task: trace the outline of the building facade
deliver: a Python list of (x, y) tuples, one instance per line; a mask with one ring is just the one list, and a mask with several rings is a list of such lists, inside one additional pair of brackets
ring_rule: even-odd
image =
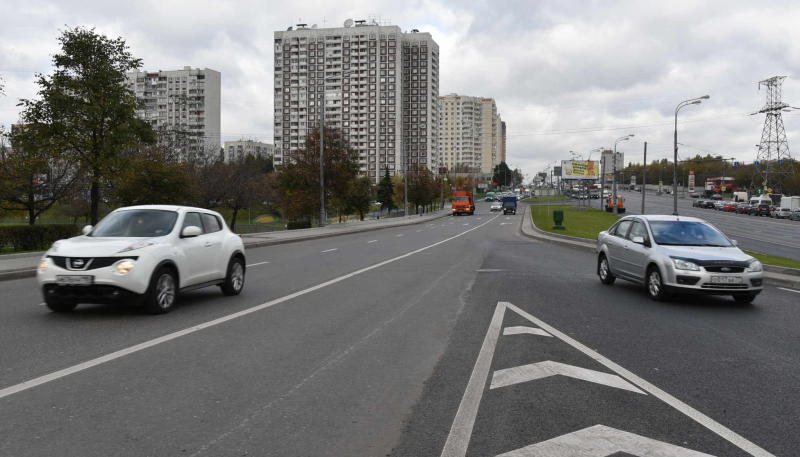
[(416, 32), (404, 33), (398, 26), (371, 24), (348, 20), (344, 27), (319, 29), (299, 24), (296, 29), (274, 32), (274, 123), (275, 165), (279, 166), (290, 161), (293, 153), (304, 146), (305, 136), (324, 121), (324, 126), (339, 129), (357, 153), (362, 172), (377, 182), (387, 168), (391, 174), (403, 173), (404, 165), (416, 163), (434, 170), (438, 165), (438, 47), (429, 34)]
[(223, 161), (227, 163), (239, 161), (248, 156), (259, 158), (265, 158), (274, 156), (274, 145), (252, 140), (240, 140), (238, 141), (227, 141), (224, 143), (223, 156)]
[(441, 117), (441, 126), (439, 136), (439, 142), (442, 165), (450, 170), (472, 170), (490, 174), (499, 161), (503, 146), (502, 122), (498, 112), (496, 102), (491, 98), (466, 96), (457, 94), (451, 94), (440, 97)]
[(136, 114), (151, 125), (156, 133), (160, 145), (168, 146), (178, 154), (179, 160), (190, 160), (196, 157), (218, 154), (221, 147), (221, 73), (207, 68), (197, 70), (187, 66), (181, 70), (167, 71), (138, 71), (127, 74), (129, 84), (141, 104)]
[(499, 161), (507, 163), (506, 159), (507, 155), (507, 137), (506, 122), (501, 120), (501, 145)]

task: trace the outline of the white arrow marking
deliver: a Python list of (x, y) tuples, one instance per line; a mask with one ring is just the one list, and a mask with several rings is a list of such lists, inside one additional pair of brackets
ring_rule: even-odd
[(541, 329), (533, 327), (521, 326), (505, 327), (503, 334), (505, 336), (512, 335), (527, 334), (531, 334), (541, 336), (551, 337), (553, 336)]
[(608, 386), (626, 390), (645, 395), (641, 390), (619, 376), (552, 361), (545, 361), (496, 371), (494, 372), (490, 388), (492, 389), (545, 378), (557, 375), (561, 375)]
[(496, 456), (498, 457), (606, 457), (620, 452), (641, 457), (713, 457), (712, 455), (688, 449), (628, 432), (619, 430), (603, 425), (597, 425)]
[(461, 225), (465, 226), (468, 226), (470, 224), (468, 223), (465, 223)]

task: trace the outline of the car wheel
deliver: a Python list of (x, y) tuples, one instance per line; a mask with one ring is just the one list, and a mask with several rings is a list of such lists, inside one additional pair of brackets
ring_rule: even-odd
[(245, 266), (242, 257), (232, 257), (229, 263), (225, 280), (221, 287), (223, 294), (227, 296), (231, 296), (238, 295), (243, 290), (245, 279)]
[(176, 276), (172, 269), (164, 267), (158, 269), (152, 277), (150, 285), (144, 299), (144, 307), (147, 312), (153, 314), (163, 314), (169, 312), (173, 308), (177, 298), (178, 290)]
[(734, 295), (733, 297), (736, 303), (741, 304), (751, 304), (754, 300), (756, 296), (757, 295), (748, 294), (750, 295)]
[(59, 299), (55, 297), (45, 297), (45, 304), (51, 311), (61, 313), (69, 312), (75, 309), (78, 303), (74, 302), (66, 301)]
[(648, 294), (651, 298), (657, 301), (665, 300), (668, 296), (664, 289), (663, 280), (658, 267), (652, 266), (647, 270), (647, 276), (645, 281)]
[(604, 254), (600, 254), (598, 261), (597, 273), (602, 283), (606, 285), (612, 285), (615, 281), (616, 277), (611, 273), (608, 261)]

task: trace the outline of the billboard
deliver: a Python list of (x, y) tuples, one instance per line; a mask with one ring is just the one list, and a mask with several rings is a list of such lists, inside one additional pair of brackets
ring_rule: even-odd
[(688, 182), (688, 187), (689, 192), (695, 192), (695, 188), (696, 184), (695, 179), (695, 172), (692, 170), (689, 171)]
[(561, 178), (567, 180), (595, 180), (599, 178), (599, 168), (598, 161), (572, 160), (563, 160), (561, 167), (562, 169)]

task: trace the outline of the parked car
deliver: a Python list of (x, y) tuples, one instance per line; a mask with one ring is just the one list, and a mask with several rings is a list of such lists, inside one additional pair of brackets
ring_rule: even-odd
[(688, 194), (690, 198), (699, 198), (699, 193), (695, 192), (691, 192)]
[(796, 209), (792, 211), (789, 217), (790, 220), (796, 221), (800, 221), (800, 209)]
[(713, 194), (711, 197), (712, 200), (722, 200), (723, 198), (721, 194)]
[(759, 261), (741, 251), (734, 242), (714, 227), (701, 219), (682, 216), (650, 215), (625, 216), (607, 230), (599, 234), (597, 244), (597, 273), (602, 284), (611, 285), (619, 278), (645, 285), (648, 295), (655, 300), (663, 300), (673, 293), (684, 293), (730, 295), (739, 303), (750, 303), (762, 291), (763, 277), (763, 267)]
[(704, 201), (704, 205), (703, 207), (707, 209), (711, 209), (715, 208), (715, 201), (713, 200), (706, 200)]
[(748, 214), (750, 206), (748, 203), (744, 202), (740, 202), (739, 204), (738, 202), (735, 211), (738, 214)]
[(771, 211), (773, 207), (771, 205), (765, 204), (759, 204), (759, 205), (755, 207), (753, 214), (757, 216), (769, 216)]
[(771, 211), (770, 216), (779, 219), (784, 219), (788, 218), (791, 214), (791, 209), (787, 207), (778, 207)]
[(722, 208), (723, 211), (728, 212), (735, 212), (737, 205), (736, 203), (731, 201), (726, 201), (728, 202), (725, 202)]
[(501, 211), (502, 209), (502, 203), (500, 202), (496, 202), (496, 201), (491, 204), (490, 209), (491, 212), (497, 211)]
[(704, 207), (705, 200), (701, 199), (699, 199), (692, 202), (692, 207), (696, 207), (700, 208)]
[(83, 235), (55, 242), (42, 258), (37, 271), (37, 280), (43, 294), (46, 305), (54, 312), (70, 312), (80, 303), (103, 303), (130, 302), (142, 304), (147, 312), (164, 313), (171, 311), (180, 292), (215, 285), (219, 286), (225, 295), (237, 295), (243, 290), (246, 266), (243, 243), (240, 237), (230, 231), (219, 213), (201, 208), (160, 205), (148, 205), (120, 208), (111, 212), (95, 226), (84, 226)]
[(713, 203), (713, 209), (718, 210), (722, 210), (723, 206), (724, 206), (725, 202), (721, 200), (715, 200)]

